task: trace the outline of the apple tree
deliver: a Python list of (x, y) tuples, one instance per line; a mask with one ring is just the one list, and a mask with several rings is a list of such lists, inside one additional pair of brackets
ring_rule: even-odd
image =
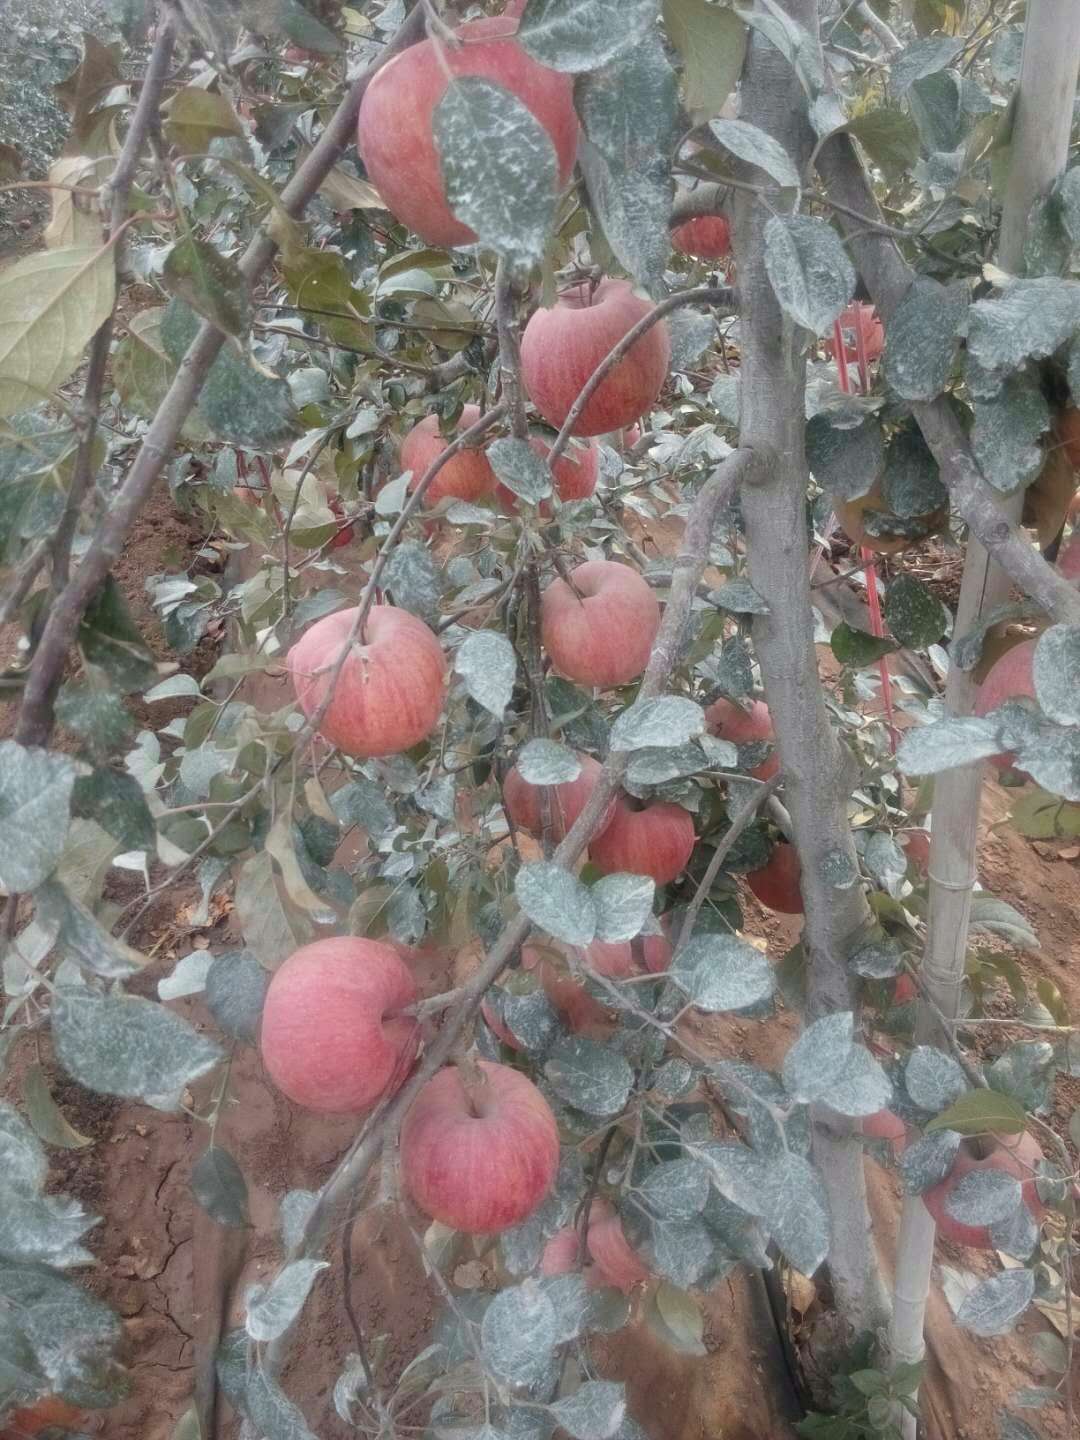
[[(335, 1239), (363, 1207), (396, 1206), (413, 1227), (444, 1315), (405, 1371), (385, 1367), (358, 1329), (333, 1395), (340, 1420), (363, 1433), (634, 1440), (642, 1432), (621, 1386), (594, 1369), (588, 1338), (644, 1317), (675, 1348), (702, 1353), (700, 1294), (740, 1266), (826, 1278), (835, 1395), (811, 1399), (802, 1434), (913, 1436), (934, 1236), (1011, 1257), (1010, 1269), (944, 1272), (957, 1324), (982, 1337), (1007, 1332), (1036, 1298), (1063, 1303), (1070, 1321), (1047, 1384), (1019, 1399), (1072, 1422), (1076, 1157), (1048, 1119), (1056, 1075), (1080, 1065), (1066, 1000), (1007, 951), (1039, 948), (1025, 916), (975, 883), (979, 797), (989, 759), (1019, 782), (1012, 821), (1030, 837), (1080, 834), (1080, 540), (1071, 530), (1080, 446), (1080, 169), (1071, 168), (1080, 20), (1066, 1), (512, 0), (498, 16), (461, 3), (163, 0), (120, 8), (148, 48), (134, 73), (119, 35), (91, 38), (61, 93), (71, 132), (45, 183), (53, 211), (40, 248), (0, 271), (0, 612), (22, 639), (4, 679), (11, 725), (0, 747), (5, 1062), (18, 1071), (41, 1052), (86, 1089), (164, 1112), (184, 1107), (206, 1131), (193, 1196), (220, 1226), (246, 1224), (248, 1180), (217, 1134), (236, 1054), (255, 1049), (270, 1081), (299, 1109), (356, 1116), (355, 1140), (323, 1187), (280, 1195), (280, 1262), (220, 1346), (215, 1383), (250, 1435), (303, 1440), (316, 1424), (280, 1381), (295, 1324)], [(67, 1125), (39, 1067), (25, 1104), (0, 1103), (0, 1411), (105, 1409), (125, 1392), (120, 1319), (78, 1283), (97, 1217), (47, 1188), (48, 1150)], [(224, 573), (151, 577), (169, 659), (150, 651), (114, 573), (140, 514), (163, 486), (230, 556)], [(138, 921), (181, 880), (233, 898), (243, 948), (187, 955), (145, 996)], [(892, 1167), (906, 1197), (895, 1263), (882, 1267), (867, 1213), (866, 1164)], [(964, 550), (964, 580), (955, 616), (906, 564), (932, 534)], [(768, 1066), (749, 1060), (725, 1016), (769, 1022), (782, 1006), (800, 1013), (800, 1036)], [(844, 543), (868, 606), (838, 611), (820, 579)], [(456, 1290), (452, 1262), (467, 1245), (505, 1282), (492, 1294)], [(788, 954), (771, 955), (747, 889), (765, 909), (803, 918)], [(426, 995), (416, 975), (419, 949), (452, 958), (458, 983)], [(220, 621), (228, 642), (201, 680), (184, 660)], [(135, 728), (132, 698), (187, 706), (161, 728)], [(123, 906), (102, 888), (111, 867), (140, 878)], [(181, 1433), (209, 1438), (204, 1384)], [(1012, 1039), (984, 1028), (1007, 995)], [(1002, 1437), (1040, 1433), (1010, 1411)], [(174, 1006), (201, 996), (198, 1027)]]

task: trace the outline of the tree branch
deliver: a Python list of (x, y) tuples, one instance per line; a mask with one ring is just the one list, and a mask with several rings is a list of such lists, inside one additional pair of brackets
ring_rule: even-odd
[[(23, 745), (45, 745), (52, 730), (54, 698), (68, 653), (85, 610), (123, 552), (125, 541), (197, 400), (211, 366), (226, 339), (223, 333), (204, 321), (180, 363), (177, 374), (158, 409), (124, 483), (112, 501), (78, 569), (50, 611), (28, 673), (16, 738)], [(353, 84), (324, 131), (280, 195), (282, 208), (293, 217), (300, 216), (351, 138), (361, 99), (374, 74), (399, 52), (423, 36), (423, 13), (417, 6), (371, 65)], [(239, 264), (250, 288), (265, 271), (278, 246), (267, 228), (252, 240)]]
[[(1080, 623), (1080, 592), (1050, 566), (1003, 510), (974, 461), (966, 435), (946, 399), (912, 404), (912, 411), (939, 466), (943, 480), (960, 515), (997, 562), (1025, 592), (1060, 623)], [(876, 306), (886, 323), (915, 277), (889, 238), (874, 233), (854, 233), (860, 228), (854, 223), (846, 226), (855, 260)], [(820, 150), (817, 166), (830, 196), (869, 216), (879, 215), (876, 201), (850, 137), (841, 134), (830, 138)]]
[(694, 896), (686, 909), (675, 946), (676, 951), (681, 950), (691, 937), (699, 913), (723, 863), (745, 830), (765, 803), (774, 795), (780, 784), (782, 776), (779, 772), (764, 783), (754, 782), (756, 787), (750, 796), (731, 818), (728, 830), (720, 844), (716, 847)]

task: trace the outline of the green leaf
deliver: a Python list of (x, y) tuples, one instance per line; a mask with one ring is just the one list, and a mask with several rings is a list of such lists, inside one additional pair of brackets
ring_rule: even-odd
[(531, 504), (537, 504), (552, 493), (552, 479), (550, 469), (545, 459), (534, 451), (528, 441), (511, 438), (496, 439), (487, 448), (486, 454), (498, 480), (515, 495)]
[(529, 0), (519, 26), (516, 39), (528, 53), (550, 69), (578, 73), (596, 69), (643, 40), (654, 27), (657, 16), (657, 0)]
[(902, 110), (891, 107), (881, 107), (866, 111), (843, 126), (843, 130), (855, 136), (874, 163), (880, 167), (887, 179), (894, 181), (908, 173), (918, 160), (920, 151), (918, 130), (913, 120)]
[(229, 335), (243, 336), (250, 326), (250, 303), (247, 283), (234, 260), (224, 255), (210, 243), (189, 234), (179, 240), (168, 253), (162, 271), (162, 282), (165, 289), (185, 302), (198, 314)]
[(886, 594), (884, 609), (885, 620), (894, 637), (903, 645), (923, 650), (939, 641), (948, 627), (949, 615), (943, 604), (919, 581), (908, 575), (899, 575), (889, 584)]
[(1022, 1133), (1026, 1126), (1026, 1114), (1016, 1101), (993, 1090), (980, 1088), (968, 1091), (945, 1110), (928, 1122), (925, 1128), (927, 1134), (942, 1130), (953, 1130), (962, 1135), (974, 1135), (990, 1133), (1001, 1135)]
[(746, 25), (734, 11), (710, 4), (705, 0), (663, 0), (663, 18), (668, 38), (678, 51), (683, 63), (682, 80), (684, 104), (693, 125), (700, 125), (717, 115), (740, 77), (747, 47)]
[(962, 41), (947, 36), (935, 36), (918, 40), (909, 45), (893, 60), (889, 75), (889, 80), (893, 94), (898, 97), (903, 95), (915, 81), (945, 69), (963, 48)]
[(9, 893), (35, 890), (50, 874), (59, 861), (68, 831), (75, 770), (69, 758), (38, 749), (29, 749), (9, 740), (0, 741), (0, 882)]
[(590, 1115), (607, 1117), (619, 1113), (626, 1103), (634, 1083), (634, 1071), (625, 1058), (610, 1048), (581, 1036), (572, 1036), (560, 1041), (550, 1052), (544, 1066), (544, 1074), (556, 1094), (569, 1105)]
[(884, 368), (886, 379), (899, 395), (910, 400), (932, 400), (944, 390), (954, 363), (958, 346), (958, 333), (968, 305), (967, 291), (963, 285), (945, 286), (930, 278), (920, 276), (915, 279), (897, 306), (889, 322)]
[(905, 1148), (899, 1160), (900, 1175), (905, 1193), (912, 1195), (923, 1194), (933, 1186), (941, 1182), (952, 1170), (961, 1142), (961, 1135), (953, 1130), (946, 1129), (930, 1132), (916, 1139)]
[(515, 880), (515, 895), (525, 914), (538, 926), (556, 939), (568, 944), (587, 945), (594, 939), (596, 931), (596, 910), (590, 891), (569, 871), (554, 863), (543, 861), (522, 866)]
[(767, 223), (765, 230), (765, 268), (777, 298), (784, 312), (814, 335), (825, 335), (853, 297), (855, 273), (841, 241), (828, 222), (812, 217), (773, 215)]
[(220, 1225), (240, 1228), (248, 1226), (247, 1187), (242, 1171), (233, 1156), (222, 1147), (211, 1143), (202, 1154), (192, 1170), (191, 1187), (197, 1201), (210, 1217)]
[[(115, 347), (111, 359), (112, 380), (125, 405), (137, 415), (146, 420), (154, 417), (176, 375), (177, 367), (165, 352), (161, 338), (161, 329), (166, 307), (156, 307), (131, 315), (127, 321), (127, 332)], [(209, 438), (209, 430), (195, 411), (188, 415), (181, 433), (190, 443), (201, 443)]]
[(945, 1196), (945, 1210), (951, 1218), (967, 1225), (990, 1225), (1010, 1217), (1022, 1204), (1023, 1193), (1020, 1183), (1014, 1176), (999, 1171), (974, 1171), (961, 1176)]
[(80, 247), (37, 251), (0, 271), (0, 313), (4, 318), (0, 333), (0, 418), (39, 403), (73, 374), (89, 341), (112, 311), (115, 294), (115, 257), (112, 248)]
[(637, 1191), (652, 1213), (663, 1219), (689, 1219), (702, 1212), (708, 1199), (710, 1188), (708, 1171), (696, 1158), (684, 1158), (657, 1164), (646, 1176)]
[(577, 157), (586, 185), (591, 210), (615, 258), (645, 289), (657, 289), (670, 257), (668, 220), (675, 191), (668, 159), (679, 137), (678, 84), (658, 38), (649, 34), (616, 63), (583, 77), (576, 88), (576, 103), (583, 129)]
[(221, 1060), (220, 1048), (162, 1005), (137, 997), (119, 994), (102, 995), (88, 989), (57, 989), (52, 1008), (52, 1032), (57, 1060), (74, 1079), (91, 1090), (128, 1099), (139, 1099), (159, 1110), (178, 1110), (184, 1090)]
[(212, 139), (227, 136), (243, 137), (244, 131), (238, 116), (224, 96), (196, 87), (188, 87), (179, 91), (168, 101), (166, 109), (165, 134), (169, 142), (183, 155), (203, 154), (208, 150)]
[(157, 985), (158, 999), (167, 1001), (204, 992), (207, 973), (215, 957), (209, 950), (195, 950), (179, 959), (170, 974), (159, 980)]
[(663, 696), (658, 698), (639, 700), (617, 717), (611, 731), (610, 743), (613, 751), (633, 751), (655, 746), (677, 746), (703, 733), (705, 729), (704, 713), (700, 705), (684, 697), (674, 696)]
[(307, 920), (297, 912), (286, 908), (278, 888), (272, 857), (265, 850), (248, 858), (242, 865), (237, 879), (235, 901), (237, 916), (240, 921), (245, 944), (267, 969), (275, 969), (297, 947), (312, 937), (312, 928)]
[(892, 1097), (892, 1088), (884, 1072), (865, 1048), (854, 1043), (853, 1018), (851, 1012), (839, 1012), (821, 1018), (806, 1029), (787, 1053), (782, 1070), (784, 1085), (795, 1100), (801, 1103), (824, 1102), (839, 1113), (854, 1116), (870, 1115), (887, 1106)]
[(536, 1282), (527, 1280), (521, 1285), (505, 1289), (497, 1294), (485, 1311), (480, 1329), (480, 1344), (486, 1364), (494, 1374), (514, 1385), (537, 1384), (545, 1377), (552, 1355), (560, 1339), (560, 1326), (554, 1305)]
[(866, 494), (880, 477), (884, 466), (885, 444), (881, 424), (875, 416), (867, 416), (856, 424), (838, 425), (830, 414), (823, 412), (814, 416), (807, 424), (806, 435), (807, 460), (815, 478), (823, 489), (844, 500), (851, 500)]
[(765, 172), (783, 188), (800, 189), (799, 171), (783, 146), (768, 133), (747, 122), (731, 119), (713, 120), (708, 127), (718, 142), (734, 156)]
[(710, 592), (709, 599), (711, 604), (735, 614), (769, 614), (768, 604), (748, 580), (739, 578), (727, 582), (715, 590)]
[(500, 86), (478, 76), (455, 77), (434, 110), (433, 127), (448, 203), (456, 218), (474, 230), (480, 244), (502, 256), (518, 273), (526, 273), (542, 260), (553, 223), (559, 187), (558, 162), (553, 141), (545, 128), (521, 100)]
[(12, 1317), (4, 1332), (18, 1345), (23, 1373), (31, 1365), (46, 1380), (41, 1389), (64, 1396), (72, 1404), (97, 1408), (113, 1405), (124, 1393), (120, 1375), (118, 1350), (124, 1335), (120, 1319), (104, 1303), (88, 1293), (83, 1284), (73, 1283), (41, 1265), (23, 1265), (0, 1259), (0, 1288)]
[(500, 720), (512, 698), (518, 662), (513, 647), (505, 636), (495, 631), (481, 630), (472, 632), (461, 645), (454, 659), (454, 671), (461, 676), (469, 696)]
[(27, 1115), (36, 1134), (44, 1143), (58, 1148), (75, 1150), (84, 1148), (94, 1143), (93, 1137), (83, 1135), (71, 1126), (54, 1100), (42, 1066), (36, 1062), (27, 1067), (23, 1077), (23, 1097)]
[(264, 1342), (276, 1339), (290, 1327), (301, 1311), (317, 1274), (328, 1267), (328, 1262), (310, 1259), (298, 1259), (284, 1266), (267, 1286), (257, 1285), (248, 1290), (246, 1327), (249, 1335), (257, 1341)]
[(956, 1061), (933, 1046), (919, 1045), (910, 1053), (905, 1069), (905, 1085), (912, 1100), (920, 1108), (937, 1113), (960, 1098), (968, 1090), (968, 1082)]
[(116, 692), (86, 682), (68, 681), (61, 689), (56, 701), (56, 715), (60, 724), (86, 741), (95, 754), (103, 756), (119, 748), (133, 733), (134, 725), (131, 716)]
[[(219, 438), (255, 451), (272, 451), (290, 442), (299, 431), (287, 382), (255, 368), (225, 348), (214, 361), (199, 397), (198, 414)], [(199, 322), (195, 312), (181, 300), (174, 298), (168, 306), (161, 328), (162, 343), (169, 358), (178, 365), (197, 333)]]
[(558, 1425), (576, 1440), (608, 1440), (617, 1433), (626, 1414), (625, 1386), (620, 1382), (601, 1380), (587, 1380), (572, 1394), (553, 1403), (548, 1409)]
[(35, 893), (36, 915), (40, 922), (56, 933), (55, 946), (61, 955), (93, 973), (109, 979), (123, 978), (137, 972), (146, 962), (145, 957), (105, 930), (88, 909), (67, 891), (59, 881), (50, 878)]
[(689, 1002), (698, 1009), (708, 1012), (737, 1011), (759, 1004), (772, 994), (775, 982), (767, 957), (752, 946), (732, 935), (716, 934), (693, 937), (674, 957), (669, 976), (685, 993)]
[(939, 467), (928, 447), (918, 426), (912, 421), (895, 430), (888, 445), (882, 487), (883, 499), (891, 515), (907, 521), (921, 520), (948, 506), (948, 493), (941, 480)]
[(882, 656), (899, 648), (896, 642), (886, 637), (878, 638), (869, 633), (853, 627), (842, 621), (834, 629), (830, 638), (830, 646), (836, 659), (843, 665), (857, 669), (873, 664)]
[(604, 942), (621, 942), (630, 940), (640, 934), (651, 913), (655, 891), (655, 883), (651, 878), (628, 873), (617, 873), (602, 877), (590, 890), (596, 914), (595, 938)]
[(978, 892), (972, 898), (969, 919), (970, 926), (994, 934), (1012, 944), (1037, 953), (1041, 947), (1036, 934), (1029, 921), (1012, 906), (1006, 902), (985, 892)]
[(1045, 457), (1040, 441), (1051, 425), (1050, 407), (1042, 393), (1037, 375), (1030, 370), (1007, 376), (997, 394), (987, 399), (975, 398), (973, 406), (975, 419), (971, 434), (973, 454), (987, 480), (999, 491), (1010, 493), (1031, 483), (1041, 471)]
[(153, 655), (131, 616), (121, 590), (114, 577), (110, 574), (84, 614), (78, 630), (78, 645), (86, 662), (102, 669), (121, 693), (130, 693), (144, 688), (158, 677)]
[(977, 717), (951, 717), (904, 733), (896, 757), (898, 767), (907, 774), (928, 775), (975, 763), (1000, 751), (996, 725), (990, 720)]
[[(704, 1320), (698, 1303), (694, 1295), (663, 1280), (650, 1297), (647, 1318), (649, 1324), (675, 1349), (681, 1353), (700, 1357), (707, 1353), (704, 1343)], [(659, 1318), (660, 1326), (655, 1323)]]
[(1041, 359), (1050, 355), (1072, 337), (1080, 324), (1080, 283), (1055, 278), (1012, 281), (998, 299), (981, 300), (972, 305), (969, 314), (968, 351), (986, 370), (1014, 371), (1030, 358)]
[(1033, 1299), (1035, 1292), (1035, 1271), (1021, 1268), (1003, 1272), (979, 1283), (970, 1292), (956, 1310), (956, 1320), (959, 1325), (979, 1336), (986, 1337), (1008, 1333)]
[(531, 785), (553, 786), (571, 782), (581, 774), (582, 764), (573, 751), (555, 741), (543, 737), (528, 741), (518, 755), (515, 768), (524, 780)]
[(1057, 624), (1043, 632), (1036, 643), (1032, 669), (1036, 697), (1041, 708), (1050, 718), (1064, 725), (1080, 725), (1080, 626)]

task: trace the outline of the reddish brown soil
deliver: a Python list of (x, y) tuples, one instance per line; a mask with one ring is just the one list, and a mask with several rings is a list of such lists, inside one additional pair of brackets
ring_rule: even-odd
[[(95, 1141), (87, 1151), (52, 1153), (56, 1184), (106, 1219), (90, 1239), (98, 1264), (85, 1281), (126, 1316), (134, 1390), (126, 1404), (87, 1420), (87, 1432), (114, 1440), (169, 1440), (221, 1331), (239, 1318), (246, 1286), (269, 1274), (278, 1259), (277, 1204), (288, 1188), (315, 1188), (327, 1177), (353, 1137), (356, 1122), (301, 1114), (273, 1091), (253, 1050), (240, 1048), (231, 1069), (229, 1105), (216, 1137), (238, 1157), (250, 1183), (251, 1230), (227, 1231), (209, 1221), (191, 1199), (187, 1177), (205, 1142), (205, 1130), (188, 1119), (91, 1096), (50, 1069), (57, 1098), (71, 1122)], [(754, 1440), (791, 1435), (792, 1398), (759, 1279), (741, 1274), (706, 1297), (708, 1354), (698, 1360), (670, 1353), (640, 1324), (593, 1349), (602, 1372), (627, 1379), (632, 1413), (654, 1440)], [(994, 1414), (1019, 1385), (1040, 1383), (1028, 1351), (1016, 1338), (982, 1342), (955, 1330), (939, 1292), (932, 1307), (928, 1402), (933, 1440), (968, 1440), (994, 1434)], [(1080, 1015), (1076, 918), (1080, 911), (1080, 866), (1003, 829), (986, 835), (981, 857), (985, 884), (1028, 915), (1043, 938), (1043, 956), (1022, 961), (1029, 974), (1049, 974)], [(367, 1210), (352, 1239), (357, 1313), (368, 1337), (385, 1336), (391, 1375), (424, 1345), (435, 1307), (410, 1233), (390, 1199)], [(331, 1389), (354, 1342), (342, 1305), (339, 1238), (302, 1318), (285, 1381), (320, 1440), (353, 1435), (334, 1415)], [(223, 950), (239, 942), (226, 901), (204, 927), (192, 926), (192, 896), (177, 887), (144, 920), (134, 940), (155, 958), (135, 987), (149, 993), (178, 958), (199, 945)], [(122, 579), (134, 612), (155, 645), (161, 640), (142, 592), (142, 580), (202, 540), (193, 526), (176, 516), (164, 492), (144, 518), (125, 554)], [(796, 1017), (785, 1011), (769, 1026), (746, 1021), (698, 1022), (700, 1044), (774, 1065), (792, 1038)], [(895, 1178), (869, 1165), (875, 1227), (885, 1254), (891, 1251), (899, 1205)], [(779, 959), (798, 934), (798, 921), (762, 913), (749, 899), (747, 927)], [(430, 992), (446, 988), (445, 967), (427, 962), (422, 979)], [(1008, 807), (1005, 793), (991, 785), (986, 821), (999, 820)], [(1050, 1440), (1065, 1434), (1057, 1411), (1039, 1417)], [(1054, 1113), (1063, 1121), (1080, 1098), (1077, 1081)], [(972, 1256), (944, 1249), (938, 1258), (972, 1268)], [(205, 671), (212, 647), (204, 646), (190, 662), (196, 674)], [(196, 1024), (206, 1020), (198, 1002), (180, 1002)], [(465, 1272), (485, 1286), (494, 1279), (482, 1265)], [(234, 1440), (235, 1418), (223, 1419), (218, 1434)], [(1046, 1326), (1035, 1314), (1024, 1321), (1024, 1332)], [(153, 722), (162, 725), (165, 706), (157, 706)], [(28, 1057), (18, 1054), (13, 1080)]]

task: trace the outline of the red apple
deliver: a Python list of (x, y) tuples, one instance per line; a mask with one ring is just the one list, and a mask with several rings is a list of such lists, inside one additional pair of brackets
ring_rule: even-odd
[[(1020, 642), (1004, 652), (990, 669), (977, 691), (972, 712), (977, 716), (986, 716), (1010, 699), (1035, 698), (1033, 663), (1037, 637)], [(990, 763), (999, 768), (1012, 767), (1016, 757), (1008, 751), (989, 757)]]
[(518, 1041), (509, 1028), (497, 1013), (493, 1005), (485, 999), (481, 1004), (480, 1008), (482, 1017), (489, 1028), (502, 1044), (513, 1050), (518, 1050), (522, 1048)]
[[(521, 344), (522, 375), (526, 389), (538, 411), (556, 428), (560, 428), (585, 384), (615, 345), (654, 308), (651, 301), (635, 293), (629, 281), (605, 279), (593, 291), (585, 281), (562, 292), (555, 307), (537, 310), (526, 325)], [(599, 385), (574, 423), (572, 434), (584, 436), (599, 435), (628, 426), (657, 401), (670, 365), (670, 339), (663, 319), (642, 335)]]
[(745, 877), (747, 884), (760, 903), (767, 908), (780, 913), (791, 914), (804, 914), (804, 904), (800, 889), (801, 867), (795, 847), (784, 840), (775, 846), (767, 864), (759, 869), (748, 873)]
[[(861, 324), (863, 330), (866, 358), (871, 363), (879, 359), (884, 349), (884, 329), (874, 305), (856, 302), (846, 308), (839, 317), (839, 323), (844, 334), (846, 359), (854, 363), (858, 358), (856, 335), (857, 327)], [(835, 348), (831, 338), (825, 342), (827, 353), (832, 357)]]
[(609, 942), (593, 941), (584, 951), (585, 962), (596, 974), (615, 979), (621, 979), (647, 972), (660, 973), (670, 968), (672, 949), (666, 935), (651, 935), (642, 938), (641, 948), (644, 965), (644, 972), (640, 969), (635, 956), (635, 942)]
[[(602, 765), (589, 755), (578, 755), (582, 768), (580, 774), (573, 780), (551, 787), (551, 833), (554, 840), (561, 841), (575, 822), (587, 803), (602, 771)], [(503, 788), (503, 799), (515, 827), (538, 837), (542, 830), (542, 787), (528, 784), (514, 765), (507, 776)], [(605, 826), (614, 806), (613, 800), (601, 819), (600, 829)]]
[(908, 860), (923, 876), (927, 876), (930, 858), (931, 838), (929, 831), (919, 829), (906, 832), (899, 837), (900, 841)]
[(587, 1248), (600, 1278), (608, 1285), (627, 1293), (651, 1278), (651, 1274), (627, 1240), (619, 1216), (607, 1205), (600, 1201), (594, 1201), (591, 1211), (587, 1239)]
[[(336, 550), (349, 544), (354, 536), (355, 524), (350, 524), (343, 528), (333, 537), (328, 546), (328, 550)], [(346, 513), (344, 504), (339, 496), (332, 496), (329, 500), (329, 507), (335, 519), (339, 521), (344, 519)]]
[(731, 235), (729, 222), (724, 216), (708, 215), (689, 219), (671, 230), (671, 243), (675, 250), (688, 256), (706, 260), (725, 259), (731, 254)]
[(319, 940), (294, 952), (275, 972), (268, 987), (261, 1023), (260, 1047), (264, 1064), (275, 1085), (294, 1102), (312, 1110), (330, 1113), (364, 1113), (403, 1082), (419, 1047), (418, 1021), (398, 1013), (416, 1000), (417, 992), (411, 973), (391, 946), (351, 936)]
[(583, 563), (570, 573), (571, 585), (559, 576), (545, 589), (541, 602), (541, 640), (558, 673), (585, 687), (609, 688), (630, 683), (644, 673), (660, 623), (660, 607), (652, 588), (637, 572), (617, 562), (600, 560)]
[(896, 977), (893, 988), (892, 1003), (897, 1006), (909, 1003), (917, 998), (918, 988), (912, 976), (905, 972)]
[(46, 1396), (32, 1405), (14, 1410), (4, 1415), (0, 1421), (0, 1440), (22, 1440), (26, 1437), (33, 1437), (47, 1429), (57, 1428), (67, 1432), (73, 1430), (83, 1417), (81, 1412), (57, 1396)]
[(583, 983), (568, 972), (565, 962), (557, 952), (544, 949), (538, 946), (524, 946), (522, 952), (522, 966), (536, 975), (544, 992), (568, 1029), (575, 1033), (601, 1038), (610, 1033), (612, 1026), (611, 1012), (587, 989)]
[(994, 1170), (1010, 1175), (1022, 1182), (1023, 1202), (1038, 1222), (1047, 1213), (1038, 1196), (1035, 1171), (1044, 1154), (1034, 1137), (1025, 1132), (1019, 1136), (998, 1137), (989, 1154), (982, 1159), (962, 1147), (948, 1176), (922, 1195), (923, 1202), (937, 1223), (939, 1235), (957, 1244), (982, 1249), (992, 1248), (991, 1227), (968, 1225), (956, 1220), (948, 1211), (946, 1203), (949, 1195), (963, 1176), (974, 1171)]
[[(763, 701), (753, 700), (748, 711), (726, 699), (720, 698), (706, 709), (705, 718), (709, 734), (728, 741), (738, 746), (761, 742), (774, 743), (775, 735), (768, 706)], [(774, 752), (748, 773), (761, 781), (767, 781), (780, 770), (779, 756)]]
[[(494, 494), (496, 485), (495, 475), (483, 449), (469, 448), (457, 453), (443, 466), (425, 493), (422, 503), (424, 508), (432, 509), (447, 497), (475, 503)], [(438, 416), (430, 414), (411, 429), (402, 444), (400, 454), (401, 469), (412, 471), (409, 490), (416, 487), (430, 466), (447, 447), (451, 441), (440, 433)], [(465, 405), (455, 428), (459, 433), (476, 423), (481, 413), (477, 405)]]
[(577, 1270), (580, 1241), (578, 1232), (574, 1227), (568, 1226), (557, 1232), (546, 1244), (540, 1260), (539, 1273), (545, 1276), (554, 1276), (572, 1273)]
[(694, 848), (695, 836), (693, 817), (679, 805), (666, 802), (653, 802), (643, 805), (624, 794), (617, 797), (613, 816), (604, 830), (590, 842), (589, 857), (604, 874), (626, 872), (650, 876), (659, 887), (672, 881), (685, 869)]
[[(560, 501), (565, 503), (589, 498), (595, 491), (599, 470), (599, 450), (597, 444), (591, 439), (586, 442), (575, 442), (556, 460), (552, 469), (554, 488)], [(508, 513), (516, 512), (519, 498), (503, 484), (496, 483), (496, 495), (501, 508)], [(530, 446), (539, 456), (546, 457), (552, 447), (547, 439), (534, 434), (530, 436)], [(551, 502), (543, 501), (539, 508), (542, 516), (551, 515)]]
[[(365, 758), (383, 756), (408, 750), (430, 734), (439, 720), (446, 689), (446, 661), (437, 638), (422, 620), (395, 606), (375, 605), (365, 620), (363, 639), (356, 639), (334, 686), (333, 697), (318, 729), (323, 738), (349, 756)], [(351, 609), (334, 613), (313, 623), (289, 652), (287, 663), (298, 703), (308, 718), (317, 711), (327, 691), (330, 676), (351, 631), (357, 611)]]
[(521, 1222), (535, 1210), (549, 1191), (559, 1164), (559, 1137), (555, 1118), (545, 1098), (527, 1077), (506, 1066), (479, 1060), (441, 1070), (421, 1091), (402, 1125), (400, 1149), (405, 1188), (420, 1210), (446, 1225), (469, 1234), (495, 1234)]
[(1069, 461), (1074, 469), (1080, 469), (1080, 409), (1074, 406), (1069, 406), (1059, 412), (1055, 419), (1053, 428), (1058, 442), (1064, 450)]
[(477, 235), (454, 215), (448, 204), (440, 157), (433, 131), (433, 115), (452, 77), (478, 76), (511, 92), (537, 119), (553, 141), (558, 161), (558, 185), (565, 186), (573, 169), (578, 142), (578, 124), (573, 101), (573, 76), (552, 70), (530, 57), (513, 37), (517, 28), (517, 18), (505, 16), (466, 23), (453, 32), (461, 43), (457, 47), (440, 39), (428, 39), (407, 49), (378, 72), (366, 90), (358, 117), (358, 147), (368, 175), (389, 210), (429, 245), (458, 246), (474, 243)]

